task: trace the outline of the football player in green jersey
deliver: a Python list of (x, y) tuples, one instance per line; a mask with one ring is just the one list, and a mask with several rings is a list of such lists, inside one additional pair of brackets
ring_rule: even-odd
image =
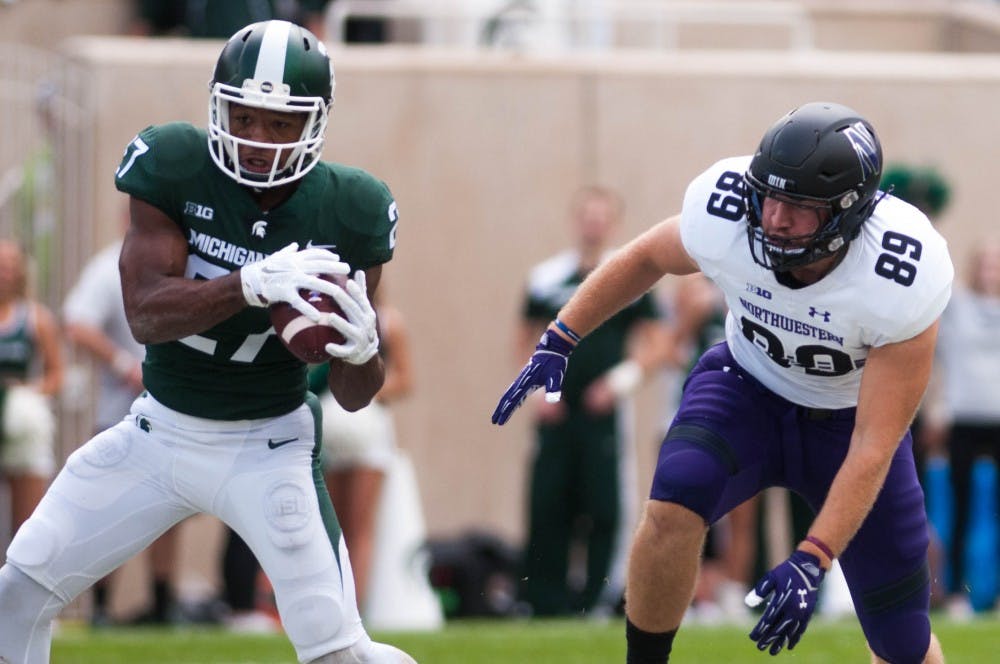
[[(375, 314), (369, 302), (395, 246), (397, 208), (386, 186), (362, 170), (319, 161), (335, 82), (325, 47), (309, 31), (285, 21), (267, 21), (242, 28), (225, 44), (212, 78), (208, 132), (181, 122), (146, 128), (130, 143), (116, 172), (116, 186), (130, 196), (131, 222), (119, 257), (125, 307), (132, 333), (147, 349), (142, 372), (145, 389), (123, 422), (97, 435), (72, 455), (32, 517), (13, 539), (0, 579), (0, 662), (36, 664), (48, 661), (51, 619), (83, 590), (149, 544), (172, 525), (199, 511), (216, 515), (248, 543), (272, 582), (284, 628), (301, 662), (413, 663), (413, 659), (398, 649), (371, 641), (360, 621), (347, 551), (319, 470), (319, 406), (306, 389), (306, 367), (275, 337), (266, 306), (283, 300), (317, 322), (335, 326), (346, 340), (328, 345), (330, 390), (347, 411), (367, 405), (384, 381)], [(324, 291), (334, 297), (346, 315), (321, 314), (298, 294), (301, 289)], [(320, 274), (352, 274), (344, 291), (318, 278)]]

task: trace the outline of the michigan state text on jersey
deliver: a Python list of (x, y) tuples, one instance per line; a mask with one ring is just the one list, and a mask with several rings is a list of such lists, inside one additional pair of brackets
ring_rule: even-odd
[[(147, 128), (130, 143), (117, 172), (116, 185), (123, 192), (146, 201), (167, 213), (186, 237), (190, 250), (184, 276), (195, 279), (209, 279), (235, 271), (279, 250), (295, 240), (304, 246), (330, 248), (354, 270), (368, 268), (390, 261), (394, 249), (397, 218), (396, 206), (386, 185), (360, 169), (322, 161), (302, 177), (296, 192), (279, 207), (262, 212), (247, 189), (219, 170), (209, 155), (205, 131), (181, 122)], [(266, 310), (248, 308), (204, 332), (161, 344), (149, 344), (143, 370), (145, 386), (159, 401), (182, 412), (214, 419), (239, 419), (285, 413), (301, 403), (306, 387), (305, 368), (274, 335)]]

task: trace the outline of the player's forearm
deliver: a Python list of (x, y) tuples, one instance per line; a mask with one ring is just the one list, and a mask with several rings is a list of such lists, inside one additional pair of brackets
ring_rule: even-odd
[(360, 409), (368, 405), (381, 388), (385, 379), (385, 371), (383, 362), (380, 356), (376, 354), (369, 361), (362, 365), (355, 365), (339, 360), (331, 360), (328, 382), (331, 392), (337, 401), (345, 410), (352, 412)]
[(845, 549), (871, 509), (884, 483), (894, 455), (910, 424), (928, 382), (937, 327), (934, 323), (928, 329), (909, 340), (872, 349), (867, 359), (861, 384), (854, 431), (847, 455), (831, 486), (827, 498), (810, 531), (824, 542), (838, 555)]
[(835, 556), (839, 556), (847, 547), (871, 510), (885, 481), (892, 458), (892, 452), (881, 451), (875, 446), (856, 445), (852, 443), (852, 447), (832, 483), (825, 501), (809, 530), (809, 534), (818, 538), (830, 548)]
[(239, 273), (235, 272), (225, 276), (208, 280), (196, 280), (178, 277), (162, 277), (154, 288), (144, 289), (134, 289), (132, 293), (126, 292), (125, 305), (130, 328), (137, 341), (144, 344), (161, 343), (200, 333), (229, 318), (248, 306), (243, 294)]
[(581, 285), (571, 299), (559, 313), (559, 318), (579, 335), (585, 335), (647, 291), (665, 274), (687, 274), (697, 271), (697, 266), (686, 252), (681, 241), (678, 217), (673, 217), (658, 224), (630, 242), (605, 263), (596, 269)]
[(642, 258), (641, 254), (626, 247), (598, 268), (587, 277), (570, 300), (561, 310), (558, 315), (561, 320), (579, 335), (584, 336), (650, 289), (663, 274)]

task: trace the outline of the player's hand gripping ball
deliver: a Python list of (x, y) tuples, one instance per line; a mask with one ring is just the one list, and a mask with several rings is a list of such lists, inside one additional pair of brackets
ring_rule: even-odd
[[(271, 321), (276, 333), (291, 353), (304, 362), (314, 364), (329, 361), (332, 357), (324, 350), (328, 343), (341, 344), (345, 342), (345, 337), (333, 327), (315, 322), (299, 312), (286, 302), (276, 302), (269, 307)], [(320, 311), (344, 317), (344, 312), (331, 296), (314, 291), (300, 290), (301, 296)], [(320, 275), (322, 279), (334, 283), (343, 289), (348, 278), (343, 275)]]

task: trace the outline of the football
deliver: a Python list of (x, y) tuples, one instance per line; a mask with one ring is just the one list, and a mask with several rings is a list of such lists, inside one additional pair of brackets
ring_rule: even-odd
[[(331, 359), (324, 349), (327, 343), (341, 344), (346, 340), (341, 333), (329, 326), (317, 324), (299, 312), (286, 302), (277, 302), (269, 307), (271, 322), (278, 336), (293, 355), (304, 362), (314, 364), (324, 362)], [(314, 291), (300, 290), (301, 296), (321, 312), (332, 313), (343, 316), (344, 312), (330, 295)], [(322, 279), (329, 281), (343, 288), (348, 278), (342, 275), (321, 275)]]

